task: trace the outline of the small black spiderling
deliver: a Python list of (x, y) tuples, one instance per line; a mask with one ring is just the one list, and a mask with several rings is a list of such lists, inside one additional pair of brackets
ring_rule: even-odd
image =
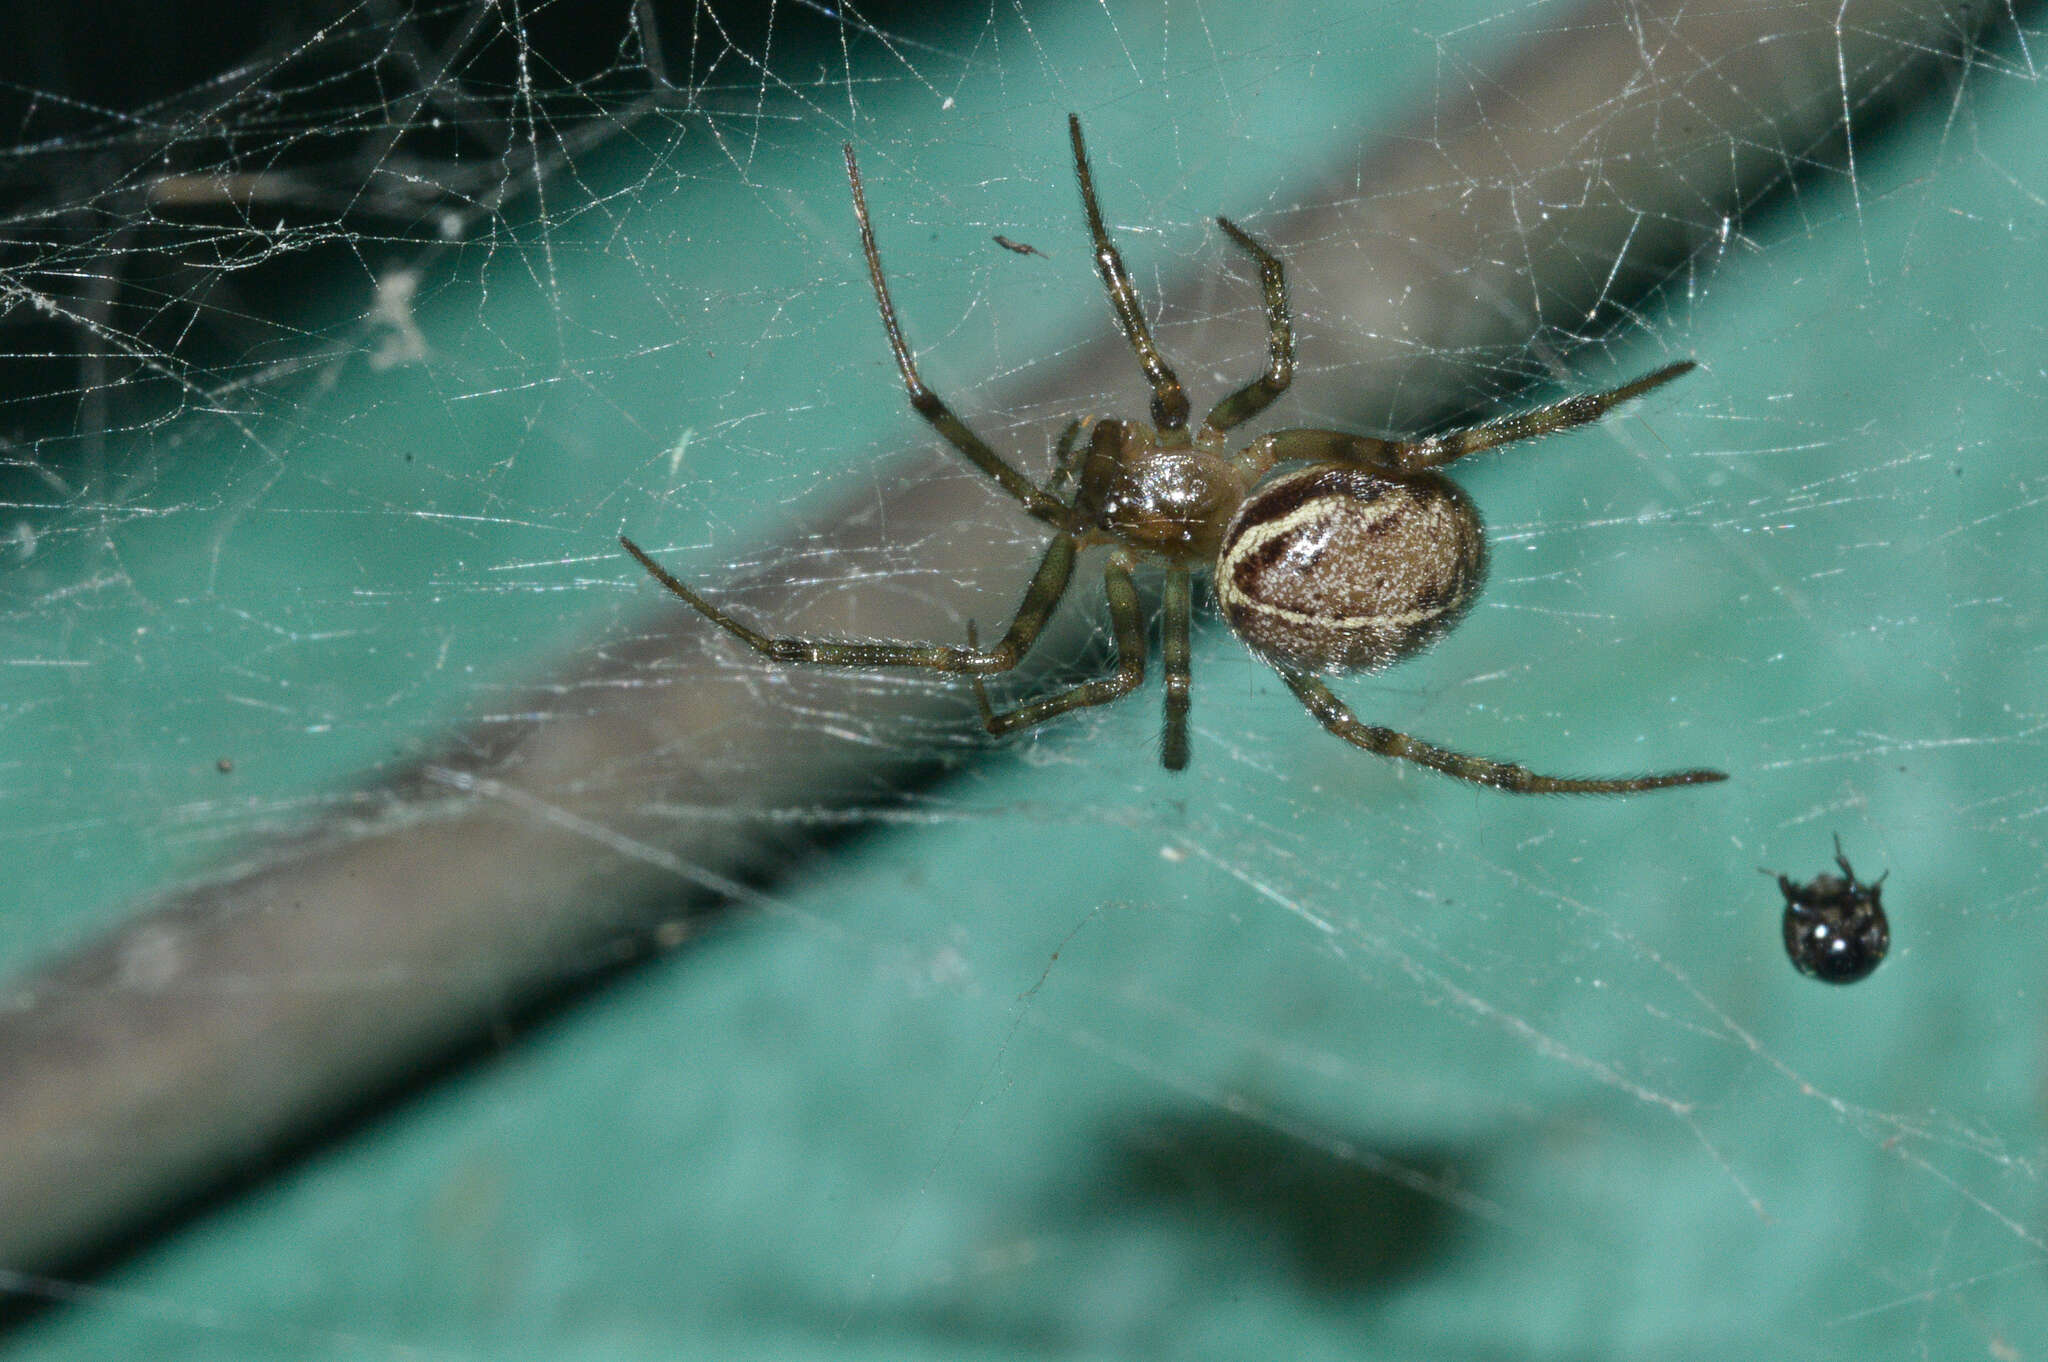
[(1884, 959), (1890, 943), (1888, 922), (1880, 901), (1880, 888), (1889, 871), (1870, 884), (1859, 883), (1835, 836), (1836, 861), (1843, 875), (1822, 874), (1801, 886), (1780, 873), (1776, 878), (1786, 901), (1783, 919), (1784, 948), (1792, 964), (1803, 974), (1834, 985), (1854, 983), (1870, 975)]

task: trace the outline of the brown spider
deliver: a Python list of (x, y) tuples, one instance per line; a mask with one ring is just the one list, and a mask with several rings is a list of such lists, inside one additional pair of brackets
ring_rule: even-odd
[[(1212, 567), (1216, 601), (1233, 632), (1271, 666), (1325, 729), (1355, 746), (1503, 790), (1533, 793), (1623, 793), (1724, 780), (1712, 769), (1610, 779), (1551, 778), (1508, 763), (1459, 754), (1356, 718), (1314, 673), (1374, 672), (1427, 647), (1458, 623), (1480, 588), (1487, 560), (1482, 524), (1465, 491), (1436, 469), (1475, 452), (1592, 422), (1615, 406), (1692, 370), (1692, 361), (1674, 363), (1608, 392), (1573, 396), (1540, 408), (1414, 441), (1391, 441), (1314, 428), (1270, 433), (1233, 452), (1225, 434), (1264, 410), (1292, 381), (1292, 336), (1281, 262), (1225, 217), (1217, 224), (1260, 268), (1269, 330), (1269, 364), (1263, 374), (1216, 404), (1191, 434), (1189, 399), (1151, 337), (1128, 271), (1105, 230), (1077, 116), (1069, 117), (1075, 167), (1096, 261), (1118, 321), (1152, 385), (1151, 421), (1073, 421), (1063, 433), (1050, 480), (1037, 485), (972, 432), (922, 381), (891, 304), (852, 146), (843, 149), (864, 253), (890, 346), (914, 409), (1054, 535), (1002, 640), (984, 650), (970, 623), (966, 647), (899, 641), (840, 641), (769, 637), (684, 586), (625, 536), (620, 541), (657, 581), (713, 622), (771, 660), (859, 667), (902, 666), (970, 676), (984, 725), (994, 736), (1029, 727), (1076, 708), (1108, 704), (1135, 689), (1144, 677), (1147, 647), (1133, 574), (1140, 556), (1164, 560), (1165, 767), (1179, 771), (1189, 760), (1191, 574)], [(1012, 670), (1028, 652), (1068, 587), (1079, 550), (1111, 546), (1104, 579), (1117, 655), (1116, 672), (999, 714), (990, 705), (982, 677)], [(1309, 465), (1265, 482), (1276, 463)]]

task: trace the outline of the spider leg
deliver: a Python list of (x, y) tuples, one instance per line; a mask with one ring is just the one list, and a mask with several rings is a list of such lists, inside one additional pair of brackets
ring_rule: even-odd
[(1134, 556), (1127, 550), (1116, 551), (1105, 568), (1105, 591), (1109, 604), (1117, 657), (1116, 671), (1110, 676), (1093, 680), (1001, 713), (992, 709), (982, 677), (975, 673), (972, 682), (983, 724), (989, 733), (998, 736), (1036, 725), (1074, 709), (1104, 705), (1122, 697), (1142, 683), (1145, 672), (1145, 647), (1141, 609), (1133, 580)]
[(1034, 517), (1057, 528), (1065, 525), (1066, 508), (1045, 493), (978, 436), (922, 381), (900, 328), (886, 284), (853, 148), (849, 142), (842, 147), (865, 257), (890, 346), (913, 408), (943, 437), (1012, 496)]
[(1248, 484), (1257, 482), (1278, 463), (1294, 462), (1343, 464), (1383, 473), (1402, 471), (1395, 456), (1399, 447), (1396, 442), (1338, 431), (1308, 428), (1290, 428), (1269, 433), (1244, 446), (1233, 458), (1233, 464)]
[(1279, 461), (1338, 462), (1396, 475), (1440, 467), (1468, 455), (1510, 443), (1537, 438), (1598, 420), (1618, 405), (1673, 380), (1697, 367), (1694, 361), (1677, 362), (1608, 391), (1570, 396), (1551, 404), (1414, 441), (1392, 441), (1334, 431), (1300, 428), (1276, 431), (1251, 443), (1235, 459), (1241, 472), (1257, 478)]
[(1054, 470), (1044, 487), (1045, 494), (1055, 498), (1062, 497), (1086, 452), (1077, 446), (1079, 436), (1086, 423), (1080, 418), (1074, 418), (1064, 429), (1055, 448)]
[(1032, 646), (1069, 585), (1076, 552), (1076, 539), (1062, 532), (1049, 545), (1002, 640), (989, 649), (892, 640), (841, 641), (768, 636), (747, 625), (681, 583), (627, 537), (619, 541), (659, 583), (713, 622), (764, 656), (784, 663), (799, 662), (858, 667), (914, 667), (954, 674), (1000, 673), (1014, 668)]
[(1710, 770), (1693, 770), (1657, 775), (1607, 779), (1560, 778), (1540, 775), (1520, 766), (1452, 752), (1387, 728), (1362, 723), (1321, 681), (1305, 674), (1276, 669), (1294, 694), (1329, 732), (1366, 751), (1415, 763), (1467, 781), (1514, 793), (1551, 794), (1624, 794), (1677, 786), (1725, 781), (1726, 773)]
[(1161, 355), (1147, 327), (1133, 283), (1118, 251), (1107, 234), (1095, 192), (1078, 116), (1070, 113), (1069, 123), (1077, 176), (1095, 250), (1095, 259), (1121, 326), (1154, 390), (1151, 406), (1152, 424), (1161, 431), (1178, 431), (1186, 429), (1190, 404), (1177, 376)]
[(1162, 653), (1166, 692), (1162, 744), (1162, 762), (1167, 770), (1179, 771), (1187, 766), (1190, 754), (1188, 720), (1191, 698), (1191, 601), (1189, 568), (1177, 562), (1168, 569), (1164, 584)]
[(1219, 435), (1258, 414), (1290, 386), (1293, 368), (1291, 323), (1281, 262), (1257, 241), (1226, 218), (1217, 217), (1218, 225), (1259, 264), (1269, 331), (1269, 359), (1266, 373), (1218, 402), (1204, 419), (1202, 436)]
[(1505, 444), (1536, 438), (1598, 420), (1614, 407), (1679, 377), (1697, 367), (1694, 361), (1687, 360), (1671, 364), (1611, 390), (1587, 394), (1577, 394), (1526, 412), (1513, 414), (1418, 441), (1397, 443), (1392, 451), (1401, 472), (1442, 466), (1465, 456)]

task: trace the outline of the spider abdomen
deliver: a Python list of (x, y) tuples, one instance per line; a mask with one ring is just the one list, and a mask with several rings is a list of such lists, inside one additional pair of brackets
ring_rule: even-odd
[(1480, 518), (1463, 490), (1443, 476), (1428, 471), (1396, 477), (1344, 465), (1317, 465), (1272, 481), (1242, 502), (1224, 533), (1215, 573), (1216, 600), (1234, 632), (1256, 651), (1289, 668), (1312, 672), (1373, 671), (1426, 648), (1457, 622), (1478, 592), (1485, 573), (1486, 550)]

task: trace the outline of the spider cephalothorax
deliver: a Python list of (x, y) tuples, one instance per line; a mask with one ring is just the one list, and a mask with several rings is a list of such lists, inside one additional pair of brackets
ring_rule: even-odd
[[(1191, 573), (1212, 571), (1217, 604), (1234, 633), (1274, 668), (1324, 728), (1356, 746), (1504, 790), (1537, 793), (1625, 793), (1726, 779), (1711, 769), (1609, 779), (1550, 778), (1509, 763), (1467, 756), (1358, 720), (1317, 675), (1375, 671), (1426, 648), (1460, 620), (1483, 583), (1487, 550), (1480, 520), (1466, 493), (1438, 469), (1472, 453), (1598, 420), (1609, 410), (1692, 369), (1691, 361), (1671, 364), (1622, 386), (1411, 442), (1305, 428), (1280, 430), (1233, 449), (1227, 433), (1258, 414), (1289, 386), (1293, 369), (1292, 335), (1282, 265), (1267, 249), (1224, 217), (1217, 224), (1259, 267), (1268, 325), (1268, 365), (1261, 375), (1217, 403), (1193, 431), (1186, 392), (1153, 341), (1125, 265), (1104, 226), (1077, 117), (1069, 115), (1073, 156), (1095, 257), (1118, 322), (1152, 385), (1150, 421), (1072, 421), (1061, 438), (1051, 478), (1037, 484), (989, 447), (922, 381), (893, 311), (852, 146), (844, 154), (864, 253), (891, 349), (914, 409), (1054, 535), (1003, 638), (983, 649), (970, 626), (966, 646), (911, 642), (810, 640), (763, 635), (686, 587), (623, 535), (621, 543), (663, 586), (757, 651), (777, 661), (922, 668), (971, 677), (984, 725), (999, 735), (1126, 695), (1144, 679), (1147, 649), (1133, 573), (1141, 557), (1163, 561), (1164, 765), (1180, 770), (1189, 758)], [(1069, 585), (1078, 551), (1110, 547), (1103, 577), (1117, 654), (1116, 672), (1007, 711), (993, 710), (982, 678), (1013, 669), (1029, 650)], [(1283, 462), (1307, 467), (1268, 477)]]

